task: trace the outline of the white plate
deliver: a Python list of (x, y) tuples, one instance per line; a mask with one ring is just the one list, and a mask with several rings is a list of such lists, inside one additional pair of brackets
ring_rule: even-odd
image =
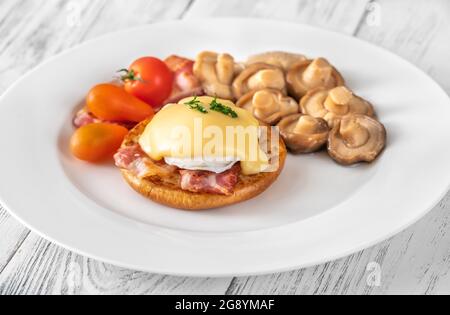
[[(449, 188), (450, 178), (450, 103), (447, 96), (435, 82), (413, 66), (390, 53), (353, 38), (301, 25), (258, 20), (215, 19), (162, 23), (107, 36), (83, 45), (52, 59), (20, 80), (2, 97), (0, 107), (0, 194), (2, 202), (13, 215), (26, 225), (46, 238), (78, 253), (128, 268), (173, 275), (208, 276), (254, 275), (288, 270), (318, 264), (348, 255), (390, 237), (421, 218), (442, 198)], [(67, 151), (68, 139), (73, 131), (70, 123), (73, 113), (91, 87), (97, 83), (110, 80), (115, 70), (123, 68), (136, 58), (146, 55), (166, 56), (173, 53), (194, 57), (200, 50), (228, 51), (240, 59), (255, 53), (271, 50), (284, 50), (304, 53), (310, 56), (325, 56), (341, 70), (351, 88), (374, 103), (380, 118), (387, 128), (389, 135), (388, 147), (377, 163), (349, 168), (339, 166), (323, 154), (289, 157), (286, 168), (280, 179), (262, 196), (240, 205), (213, 211), (193, 213), (169, 209), (148, 201), (130, 189), (112, 165), (92, 166), (74, 160)]]

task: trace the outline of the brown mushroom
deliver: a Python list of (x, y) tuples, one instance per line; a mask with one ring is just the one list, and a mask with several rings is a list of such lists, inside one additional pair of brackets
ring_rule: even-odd
[(268, 52), (252, 56), (247, 61), (247, 65), (258, 63), (264, 63), (276, 66), (286, 71), (291, 68), (292, 65), (298, 62), (304, 61), (307, 59), (304, 55), (285, 52), (279, 51), (275, 51), (273, 52)]
[(245, 109), (253, 113), (254, 117), (268, 125), (274, 125), (279, 122), (282, 118), (299, 112), (299, 104), (293, 98), (285, 96), (281, 91), (272, 89), (264, 89), (262, 90), (252, 91), (243, 96), (236, 105)]
[(299, 62), (293, 65), (288, 72), (287, 77), (287, 82), (290, 94), (300, 100), (310, 90), (318, 88), (323, 88), (330, 89), (339, 86), (345, 85), (345, 81), (341, 74), (324, 58), (318, 58), (318, 59)]
[(311, 153), (319, 150), (327, 143), (329, 131), (326, 121), (320, 118), (315, 118), (311, 116), (300, 114), (297, 114), (284, 117), (278, 125), (280, 129), (280, 133), (288, 148), (294, 153)]
[(326, 120), (331, 128), (342, 118), (352, 114), (359, 114), (374, 117), (375, 114), (373, 106), (367, 101), (356, 95), (346, 87), (340, 86), (330, 90), (322, 88), (315, 89), (307, 93), (301, 100), (300, 105), (302, 112), (309, 115), (322, 118)]
[(333, 129), (330, 133), (328, 141), (328, 151), (330, 155), (334, 160), (343, 165), (350, 165), (362, 162), (373, 162), (385, 148), (386, 142), (386, 129), (380, 122), (370, 117), (363, 115), (351, 115), (342, 119)]
[(234, 100), (231, 85), (234, 79), (236, 66), (234, 59), (230, 54), (217, 54), (219, 53), (205, 51), (199, 54), (194, 65), (194, 74), (199, 79), (206, 94), (212, 96), (216, 96), (223, 99)]
[(237, 76), (233, 83), (233, 92), (236, 99), (239, 99), (247, 93), (251, 91), (269, 88), (279, 90), (286, 94), (287, 94), (287, 89), (284, 72), (279, 68), (272, 65), (261, 63), (257, 63), (249, 66)]

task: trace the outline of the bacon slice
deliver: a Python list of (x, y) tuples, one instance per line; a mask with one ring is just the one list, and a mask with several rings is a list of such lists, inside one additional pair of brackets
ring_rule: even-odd
[(189, 72), (193, 73), (193, 68), (195, 63), (193, 60), (175, 55), (172, 55), (165, 60), (166, 65), (168, 66), (170, 70), (176, 73), (179, 72)]
[(89, 124), (102, 122), (98, 119), (97, 119), (90, 113), (87, 110), (83, 109), (76, 114), (73, 120), (73, 124), (76, 128), (80, 128)]
[(209, 193), (227, 195), (233, 194), (234, 189), (238, 181), (240, 170), (240, 165), (238, 162), (233, 168), (223, 173), (219, 174), (203, 171), (180, 170), (181, 178), (181, 189), (197, 193)]
[[(220, 174), (204, 171), (179, 170), (181, 177), (181, 182), (178, 177), (176, 184), (180, 184), (181, 189), (196, 193), (206, 193), (226, 195), (231, 195), (237, 183), (241, 169), (239, 162), (229, 170)], [(159, 176), (168, 182), (174, 183), (177, 167), (169, 165), (163, 162), (157, 162), (150, 159), (142, 150), (138, 144), (121, 148), (114, 157), (117, 167), (127, 170), (131, 172), (140, 178), (144, 178), (152, 176)]]
[(140, 146), (137, 143), (136, 145), (124, 147), (119, 150), (114, 157), (117, 167), (130, 171), (138, 177), (143, 178), (153, 176), (169, 176), (176, 172), (177, 168), (173, 166), (168, 165), (163, 162), (158, 162), (154, 161), (147, 156), (145, 152), (143, 152)]
[(134, 128), (136, 124), (131, 122), (121, 122), (107, 121), (100, 119), (97, 118), (85, 108), (84, 108), (78, 112), (75, 116), (73, 120), (73, 124), (76, 128), (80, 128), (87, 125), (94, 123), (108, 123), (117, 124), (122, 126), (128, 129), (130, 129)]
[(137, 160), (142, 159), (147, 157), (145, 153), (137, 143), (136, 145), (123, 147), (119, 149), (119, 150), (114, 157), (116, 164), (117, 167), (124, 169), (129, 169), (132, 164)]
[(195, 95), (200, 96), (204, 94), (204, 92), (199, 81), (195, 76), (193, 72), (194, 61), (189, 59), (173, 55), (169, 57), (164, 61), (167, 65), (175, 74), (174, 86), (172, 94), (169, 98), (165, 103), (175, 103), (179, 101), (184, 98)]

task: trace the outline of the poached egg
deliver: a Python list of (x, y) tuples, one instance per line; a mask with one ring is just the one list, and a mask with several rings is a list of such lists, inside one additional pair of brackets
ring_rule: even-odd
[[(262, 150), (259, 142), (260, 128), (259, 123), (249, 111), (238, 107), (230, 101), (206, 97), (192, 97), (183, 100), (176, 104), (167, 105), (155, 115), (139, 139), (139, 143), (143, 151), (156, 161), (164, 160), (167, 164), (176, 166), (181, 169), (191, 170), (208, 171), (216, 173), (222, 173), (232, 168), (236, 163), (240, 163), (243, 175), (252, 175), (260, 173), (270, 166), (269, 159), (266, 153)], [(217, 111), (210, 106), (214, 102), (218, 103), (227, 110)], [(229, 109), (237, 115), (228, 115)]]

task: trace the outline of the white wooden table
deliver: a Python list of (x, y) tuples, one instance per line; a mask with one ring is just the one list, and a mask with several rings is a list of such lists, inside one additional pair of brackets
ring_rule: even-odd
[[(189, 19), (210, 16), (246, 16), (277, 19), (306, 23), (352, 35), (382, 46), (408, 59), (433, 76), (446, 90), (450, 93), (450, 0), (401, 0), (183, 0), (0, 0), (0, 93), (31, 68), (61, 51), (87, 40), (112, 31), (168, 19)], [(162, 276), (123, 269), (79, 256), (46, 241), (29, 231), (0, 208), (0, 294), (387, 294), (391, 293), (428, 294), (450, 294), (450, 193), (434, 210), (417, 224), (388, 241), (344, 259), (312, 268), (280, 274), (257, 277), (213, 279), (198, 279)], [(381, 281), (378, 287), (371, 277), (376, 266), (381, 266)]]

